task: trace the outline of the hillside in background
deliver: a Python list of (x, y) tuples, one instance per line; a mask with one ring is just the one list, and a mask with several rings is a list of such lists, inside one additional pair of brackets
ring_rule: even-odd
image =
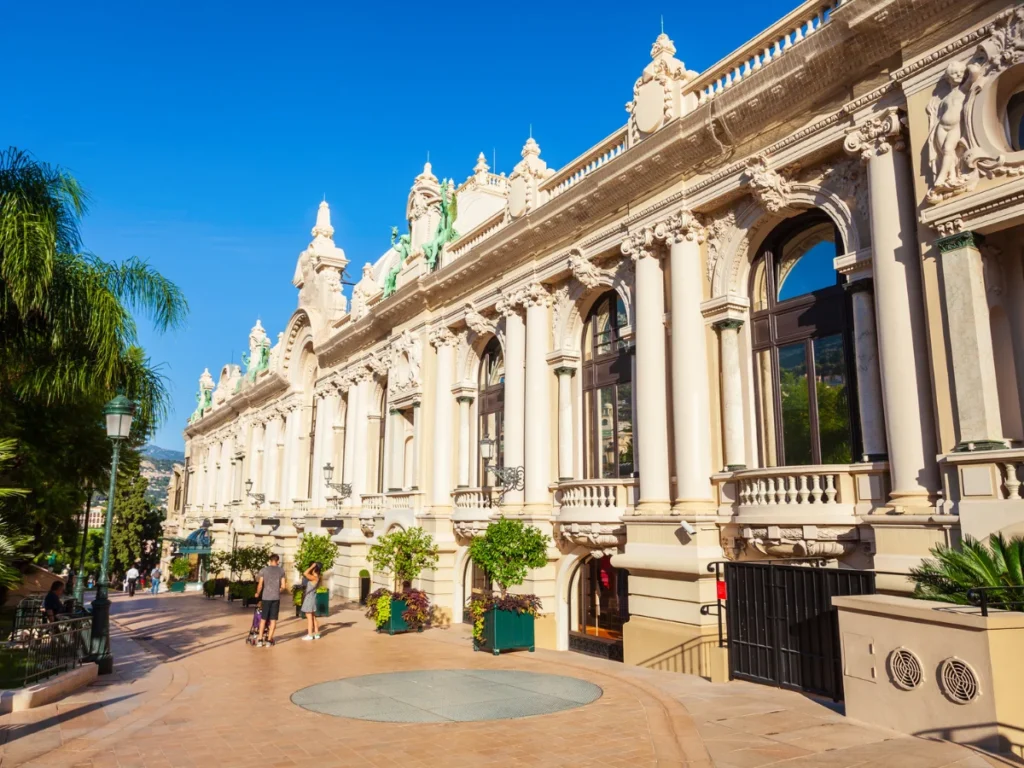
[(149, 480), (149, 485), (146, 496), (152, 502), (161, 508), (166, 508), (168, 487), (172, 473), (173, 464), (184, 464), (184, 453), (180, 451), (165, 449), (152, 444), (147, 444), (140, 449), (141, 460), (140, 465), (141, 474)]

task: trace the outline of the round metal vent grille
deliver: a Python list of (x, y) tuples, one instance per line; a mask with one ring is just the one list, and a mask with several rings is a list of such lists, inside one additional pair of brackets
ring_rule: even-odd
[(899, 688), (906, 690), (911, 690), (919, 686), (923, 680), (923, 667), (917, 656), (909, 650), (904, 648), (899, 648), (892, 651), (889, 658), (889, 665), (893, 683)]
[(940, 666), (939, 672), (941, 688), (946, 696), (952, 701), (959, 704), (968, 704), (978, 697), (980, 688), (978, 679), (973, 669), (965, 661), (952, 657), (943, 661)]

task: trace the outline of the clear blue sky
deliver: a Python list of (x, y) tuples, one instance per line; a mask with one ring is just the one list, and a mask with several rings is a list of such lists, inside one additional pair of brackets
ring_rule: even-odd
[(308, 244), (317, 206), (324, 194), (331, 205), (336, 242), (347, 251), (352, 278), (387, 246), (391, 225), (402, 225), (408, 189), (429, 151), (436, 175), (464, 180), (479, 152), (497, 153), (497, 171), (511, 171), (531, 125), (545, 160), (556, 169), (625, 123), (625, 105), (659, 30), (659, 15), (687, 67), (701, 71), (795, 7), (795, 0), (734, 0), (726, 6), (707, 2), (466, 3), (350, 2), (69, 2), (4, 3), (4, 55), (11, 77), (0, 103), (0, 141), (72, 170), (93, 196), (84, 228), (86, 248), (109, 260), (141, 256), (183, 287), (192, 308), (186, 329), (159, 337), (142, 323), (142, 342), (169, 380), (175, 410), (153, 440), (165, 448), (181, 448), (183, 423), (193, 409), (197, 377), (206, 366), (214, 373), (246, 349), (248, 332), (258, 315), (274, 340), (297, 304), (291, 280), (298, 253)]

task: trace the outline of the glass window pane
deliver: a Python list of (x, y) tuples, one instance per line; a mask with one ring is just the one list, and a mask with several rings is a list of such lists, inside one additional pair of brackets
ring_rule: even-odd
[(617, 476), (617, 450), (615, 430), (615, 386), (608, 386), (597, 391), (599, 409), (598, 420), (601, 442), (601, 478), (613, 478)]
[(600, 355), (606, 354), (611, 351), (612, 333), (609, 298), (601, 298), (598, 309), (594, 316), (595, 348), (595, 354)]
[(776, 425), (775, 390), (772, 368), (772, 353), (770, 349), (755, 353), (755, 367), (756, 387), (758, 399), (758, 422), (759, 444), (762, 454), (762, 466), (769, 467), (778, 466), (778, 459)]
[(824, 223), (800, 232), (787, 241), (782, 250), (782, 255), (777, 264), (778, 301), (783, 301), (821, 289), (837, 285), (837, 278), (833, 263), (836, 253), (832, 224)]
[(621, 297), (616, 293), (615, 297), (616, 307), (616, 317), (615, 322), (617, 328), (622, 328), (628, 325), (628, 320), (624, 303)]
[(784, 458), (786, 466), (812, 464), (811, 434), (806, 352), (806, 344), (801, 342), (781, 347), (778, 351), (779, 361), (780, 394), (783, 431)]
[(850, 463), (852, 459), (851, 431), (847, 373), (842, 336), (834, 335), (813, 341), (818, 417), (822, 463)]
[(769, 305), (768, 298), (767, 269), (767, 257), (763, 257), (756, 262), (754, 269), (754, 276), (752, 286), (752, 307), (753, 311), (767, 310)]
[(617, 388), (618, 444), (618, 477), (630, 477), (634, 470), (633, 450), (632, 409), (632, 386), (628, 384), (619, 384)]
[(596, 422), (596, 415), (594, 407), (594, 393), (591, 389), (583, 392), (584, 398), (584, 430), (583, 443), (585, 447), (584, 466), (584, 478), (591, 479), (597, 477), (594, 458), (597, 449), (594, 440), (594, 426)]

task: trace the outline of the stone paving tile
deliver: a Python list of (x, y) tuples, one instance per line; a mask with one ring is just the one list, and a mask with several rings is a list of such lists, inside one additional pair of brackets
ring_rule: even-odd
[[(361, 768), (433, 766), (600, 766), (712, 768), (763, 766), (851, 768), (983, 768), (998, 764), (959, 746), (901, 736), (848, 721), (823, 702), (791, 692), (738, 682), (716, 685), (694, 677), (642, 669), (571, 654), (542, 651), (494, 656), (472, 652), (465, 627), (395, 637), (376, 635), (358, 611), (342, 611), (326, 620), (323, 640), (312, 643), (297, 642), (305, 631), (298, 620), (286, 619), (280, 626), (278, 647), (258, 650), (243, 644), (252, 612), (198, 595), (162, 595), (158, 597), (114, 598), (116, 675), (58, 703), (29, 712), (0, 717), (0, 766), (195, 768), (263, 765)], [(358, 689), (357, 677), (396, 671), (413, 671), (426, 690), (452, 668), (486, 679), (496, 670), (560, 675), (599, 686), (604, 692), (596, 701), (551, 715), (487, 722), (394, 723), (361, 721), (305, 710), (292, 702), (292, 695), (307, 688), (308, 701), (337, 702), (309, 686), (339, 679)], [(552, 692), (524, 677), (510, 688), (550, 696)]]

